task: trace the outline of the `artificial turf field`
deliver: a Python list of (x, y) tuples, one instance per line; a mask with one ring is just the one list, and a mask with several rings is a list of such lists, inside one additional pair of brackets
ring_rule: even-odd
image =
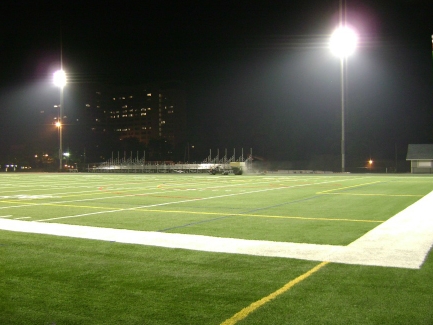
[[(0, 324), (433, 324), (433, 260), (431, 252), (420, 269), (410, 269), (328, 263), (295, 259), (206, 252), (7, 231), (0, 231)], [(433, 177), (426, 175), (257, 175), (247, 176), (148, 174), (4, 174), (0, 175), (0, 218), (123, 229), (283, 242), (346, 246), (429, 193), (433, 190)]]

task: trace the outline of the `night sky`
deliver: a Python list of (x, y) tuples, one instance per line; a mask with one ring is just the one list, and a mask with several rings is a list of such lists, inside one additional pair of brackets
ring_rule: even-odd
[[(34, 137), (30, 132), (44, 126), (34, 125), (34, 114), (57, 103), (59, 90), (52, 86), (52, 73), (58, 68), (61, 48), (64, 68), (71, 82), (65, 89), (65, 109), (72, 108), (74, 87), (100, 82), (119, 82), (125, 84), (137, 84), (165, 80), (178, 80), (184, 83), (187, 91), (189, 127), (189, 141), (206, 156), (210, 149), (253, 150), (254, 155), (269, 160), (306, 160), (340, 154), (341, 126), (340, 83), (340, 61), (330, 53), (327, 44), (330, 35), (338, 23), (339, 0), (287, 1), (145, 1), (92, 1), (85, 5), (72, 4), (82, 2), (62, 1), (47, 5), (42, 1), (2, 1), (0, 8), (3, 17), (0, 23), (1, 62), (0, 79), (0, 155), (7, 156), (12, 147), (22, 145)], [(359, 34), (360, 42), (358, 50), (348, 59), (346, 117), (346, 150), (348, 166), (356, 166), (370, 157), (379, 161), (404, 160), (408, 143), (433, 143), (433, 77), (431, 43), (433, 31), (433, 1), (417, 0), (373, 1), (347, 0), (347, 21)]]

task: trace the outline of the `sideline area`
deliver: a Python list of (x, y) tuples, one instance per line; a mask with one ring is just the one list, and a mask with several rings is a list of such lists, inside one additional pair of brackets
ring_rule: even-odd
[(105, 228), (7, 219), (0, 216), (0, 230), (89, 239), (134, 244), (212, 252), (291, 258), (316, 261), (327, 261), (336, 263), (419, 269), (422, 265), (433, 244), (433, 191), (347, 246), (339, 246), (251, 240), (180, 234)]

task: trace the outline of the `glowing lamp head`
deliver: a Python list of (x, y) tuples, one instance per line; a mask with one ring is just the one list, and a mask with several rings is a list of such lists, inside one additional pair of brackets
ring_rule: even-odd
[(59, 121), (55, 123), (56, 127), (60, 128), (61, 126), (61, 121), (60, 123)]
[(358, 38), (355, 32), (350, 28), (346, 26), (340, 26), (332, 33), (329, 44), (332, 53), (341, 58), (345, 58), (350, 55), (354, 53), (358, 42)]
[(62, 88), (66, 85), (66, 75), (64, 71), (63, 70), (59, 70), (55, 72), (53, 76), (53, 82), (55, 86)]

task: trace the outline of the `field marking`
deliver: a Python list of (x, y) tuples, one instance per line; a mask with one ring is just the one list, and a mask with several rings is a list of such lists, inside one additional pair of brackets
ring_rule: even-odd
[(317, 194), (324, 194), (330, 192), (334, 192), (340, 190), (344, 190), (346, 189), (360, 187), (368, 185), (376, 184), (382, 182), (380, 181), (377, 181), (373, 182), (360, 184), (344, 187), (337, 188), (333, 189), (325, 190), (326, 191), (317, 192)]
[[(433, 209), (433, 191), (410, 206), (347, 246), (304, 244), (223, 238), (219, 238), (207, 236), (125, 230), (39, 222), (33, 222), (0, 218), (0, 229), (14, 231), (101, 240), (114, 241), (122, 243), (137, 244), (213, 252), (289, 258), (317, 261), (328, 261), (338, 263), (417, 269), (421, 267), (433, 243), (433, 219), (430, 214)], [(261, 192), (264, 190), (236, 194), (215, 196), (208, 199)], [(156, 206), (194, 201), (194, 199), (155, 205)], [(138, 209), (134, 208), (108, 211), (113, 212)], [(340, 182), (342, 180), (336, 180), (317, 184)], [(308, 185), (303, 184), (292, 187)], [(266, 191), (277, 190), (273, 188)]]
[[(312, 185), (332, 183), (336, 182), (340, 182), (342, 180), (331, 180), (333, 181), (318, 182), (320, 183), (299, 184), (293, 185), (289, 187), (275, 188), (267, 188), (259, 190), (244, 192), (226, 194), (207, 197), (176, 201), (153, 204), (133, 207), (129, 208), (117, 209), (102, 211), (86, 213), (82, 214), (58, 217), (45, 219), (35, 220), (38, 221), (49, 221), (65, 219), (75, 218), (107, 213), (112, 213), (124, 211), (132, 211), (152, 207), (163, 206), (199, 201), (209, 200), (219, 198), (230, 197), (248, 194), (287, 189), (299, 187), (303, 187)], [(349, 180), (354, 180), (352, 179), (346, 179)], [(84, 201), (83, 199), (79, 201)]]
[(4, 196), (0, 196), (0, 200), (9, 199), (27, 200), (44, 199), (56, 198), (59, 196), (47, 195), (24, 195), (20, 194), (22, 195)]
[(164, 233), (153, 231), (142, 231), (51, 223), (5, 219), (0, 218), (0, 229), (12, 231), (108, 241), (129, 244), (135, 244), (170, 248), (222, 253), (289, 258), (322, 262), (327, 261), (336, 263), (417, 269), (421, 267), (433, 244), (433, 219), (430, 214), (433, 209), (433, 191), (347, 246), (305, 244), (215, 237), (199, 235), (189, 235), (173, 233)]
[[(381, 223), (387, 220), (352, 219), (342, 218), (324, 218), (312, 217), (290, 216), (268, 215), (241, 213), (208, 212), (195, 211), (175, 210), (149, 209), (146, 207), (137, 207), (134, 209), (138, 210), (150, 212), (167, 213), (176, 213), (204, 215), (213, 215), (224, 216), (265, 218), (288, 219), (306, 220), (325, 221), (337, 221), (350, 222)], [(118, 211), (124, 211), (124, 208), (104, 207), (85, 205), (62, 204), (52, 203), (44, 203), (40, 205), (47, 206), (66, 207), (88, 209), (108, 210), (106, 211), (100, 211), (100, 213)], [(40, 221), (48, 220), (49, 219), (37, 220)]]
[(279, 289), (265, 297), (255, 302), (244, 308), (233, 316), (219, 325), (233, 325), (246, 318), (250, 314), (256, 310), (277, 297), (291, 289), (292, 287), (306, 279), (310, 276), (315, 273), (330, 262), (325, 261), (317, 265), (305, 273), (292, 280)]
[[(73, 200), (65, 200), (54, 202), (50, 202), (50, 204), (56, 203), (75, 202), (106, 200), (114, 198), (127, 197), (144, 195), (149, 196), (163, 193), (159, 190), (157, 191), (152, 191), (148, 193), (130, 194), (121, 195), (109, 196), (94, 198), (83, 199)], [(55, 193), (65, 198), (69, 197), (80, 196), (86, 196), (95, 194), (100, 195), (108, 193), (112, 194), (112, 191), (91, 191), (71, 192), (75, 194), (61, 193)], [(0, 207), (0, 209), (18, 208), (27, 206), (28, 205), (35, 205), (33, 206), (44, 205), (48, 203), (34, 203), (8, 200), (0, 201), (0, 202), (11, 203), (20, 203), (20, 205), (12, 206)], [(226, 188), (227, 186), (226, 184), (217, 186), (213, 187), (207, 187), (204, 189), (217, 188)], [(164, 190), (163, 194), (164, 193), (177, 192), (180, 190), (176, 188), (172, 190)], [(143, 188), (139, 188), (129, 191), (136, 191), (143, 190)], [(144, 189), (150, 190), (154, 190), (154, 187), (145, 188)], [(232, 184), (228, 186), (232, 186), (236, 186), (238, 184)], [(100, 185), (95, 185), (96, 188), (100, 187)], [(348, 179), (351, 180), (355, 180), (358, 178)], [(201, 184), (203, 183), (196, 182), (196, 184)], [(111, 186), (114, 184), (110, 184), (106, 186)], [(122, 185), (123, 183), (118, 182)], [(192, 184), (190, 182), (189, 186)]]
[(315, 194), (326, 195), (339, 195), (358, 196), (373, 196), (392, 197), (423, 197), (423, 195), (407, 194), (379, 194), (381, 193), (376, 194), (370, 193), (371, 194), (363, 193), (365, 194), (359, 193), (323, 193), (319, 192)]
[(228, 213), (206, 212), (193, 211), (175, 210), (171, 210), (151, 209), (143, 208), (143, 210), (151, 212), (174, 213), (194, 214), (205, 215), (216, 215), (248, 217), (269, 218), (292, 219), (306, 220), (327, 221), (339, 221), (356, 222), (377, 223), (381, 223), (386, 220), (363, 220), (355, 219), (333, 218), (321, 218), (311, 217), (289, 216), (263, 215), (256, 214), (240, 213)]

